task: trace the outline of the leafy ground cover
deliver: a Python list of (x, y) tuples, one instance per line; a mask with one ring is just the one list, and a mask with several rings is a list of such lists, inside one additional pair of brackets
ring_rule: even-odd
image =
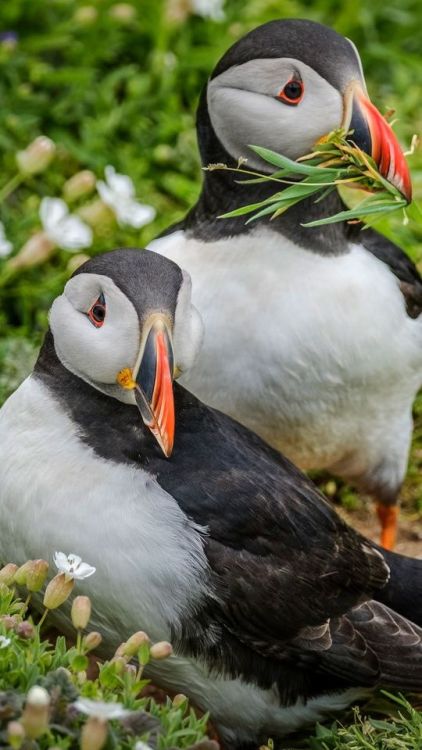
[[(328, 24), (354, 40), (360, 50), (371, 96), (382, 111), (397, 110), (395, 130), (407, 148), (414, 133), (422, 133), (422, 69), (420, 65), (420, 35), (422, 7), (418, 0), (344, 0), (340, 6), (337, 0), (226, 0), (224, 18), (215, 19), (199, 14), (206, 5), (185, 0), (139, 0), (121, 4), (110, 0), (48, 0), (39, 4), (29, 0), (0, 3), (0, 217), (6, 236), (0, 238), (0, 404), (30, 370), (47, 323), (47, 310), (73, 268), (85, 256), (123, 245), (142, 246), (168, 225), (182, 217), (195, 200), (201, 183), (194, 125), (194, 113), (198, 94), (214, 64), (227, 47), (250, 28), (276, 17), (306, 17)], [(361, 747), (404, 750), (422, 746), (399, 724), (389, 728), (368, 724), (357, 715), (347, 726), (327, 730), (331, 735), (318, 733), (311, 742), (319, 750), (354, 750)], [(402, 549), (421, 555), (422, 487), (422, 399), (415, 404), (415, 431), (410, 465), (403, 493), (404, 516)], [(51, 238), (66, 217), (62, 215), (47, 233), (40, 216), (40, 207), (51, 208), (50, 198), (65, 199), (69, 212), (91, 230), (92, 238), (79, 245), (66, 250)], [(416, 263), (422, 262), (422, 222), (414, 218), (405, 226), (399, 213), (383, 219), (377, 227), (404, 247)], [(350, 489), (326, 476), (318, 479), (323, 489), (365, 527), (369, 506)], [(35, 171), (28, 166), (28, 146), (37, 136), (47, 136), (53, 144), (46, 168)], [(104, 173), (108, 164), (133, 180), (133, 187), (122, 183), (107, 206), (95, 187), (96, 179), (109, 187), (113, 172)], [(410, 160), (417, 202), (422, 196), (422, 156), (420, 148)], [(420, 714), (402, 706), (403, 716), (420, 732)], [(125, 222), (124, 211), (136, 195), (138, 207)], [(18, 636), (12, 635), (14, 649), (24, 648)], [(391, 716), (397, 715), (397, 705), (389, 702)], [(23, 152), (18, 166), (16, 153)], [(75, 225), (71, 239), (75, 246)]]

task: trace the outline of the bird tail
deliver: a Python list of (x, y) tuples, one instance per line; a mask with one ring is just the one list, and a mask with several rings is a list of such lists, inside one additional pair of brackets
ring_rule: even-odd
[(374, 593), (374, 598), (422, 628), (422, 560), (408, 557), (377, 547), (378, 551), (381, 552), (390, 569), (390, 578), (387, 584), (381, 589)]
[(422, 690), (422, 629), (404, 617), (380, 603), (375, 601), (368, 601), (350, 611), (347, 616), (354, 628), (363, 638), (367, 646), (376, 656), (379, 667), (378, 681), (381, 686), (391, 688), (418, 692)]

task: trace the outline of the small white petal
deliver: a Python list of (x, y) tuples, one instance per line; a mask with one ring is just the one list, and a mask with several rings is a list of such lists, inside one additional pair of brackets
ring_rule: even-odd
[(0, 222), (0, 257), (6, 257), (10, 254), (13, 249), (13, 245), (7, 238), (5, 234), (5, 230), (4, 226), (2, 222)]
[(96, 572), (96, 568), (86, 563), (82, 562), (76, 567), (72, 573), (73, 578), (76, 580), (82, 580), (92, 575)]
[(128, 225), (135, 228), (139, 228), (151, 222), (155, 217), (156, 213), (155, 209), (151, 206), (144, 204), (137, 203), (136, 201), (119, 201), (115, 206), (115, 210), (118, 222), (122, 225)]
[(205, 18), (210, 18), (213, 20), (220, 20), (224, 19), (225, 15), (223, 8), (224, 4), (224, 0), (192, 0), (192, 8), (193, 12)]
[(0, 649), (6, 648), (6, 647), (10, 645), (11, 641), (11, 639), (4, 636), (0, 636)]
[(68, 572), (69, 567), (68, 557), (65, 553), (58, 551), (54, 552), (53, 560), (55, 565), (60, 572)]
[(93, 234), (91, 228), (78, 217), (73, 215), (69, 215), (64, 218), (53, 228), (47, 231), (48, 236), (61, 248), (72, 251), (88, 247), (92, 244)]
[(105, 169), (105, 175), (108, 185), (113, 192), (118, 196), (129, 199), (135, 197), (135, 188), (132, 179), (128, 176), (116, 172), (115, 168), (109, 165)]
[(79, 697), (73, 704), (77, 710), (87, 715), (106, 720), (125, 718), (133, 712), (126, 709), (119, 703), (108, 703), (100, 701), (97, 701), (82, 697)]
[(67, 216), (69, 212), (66, 204), (62, 199), (46, 197), (42, 199), (40, 206), (39, 213), (42, 225), (47, 233), (52, 229)]
[(134, 750), (152, 750), (151, 746), (141, 741), (137, 741), (139, 742), (136, 742)]
[(115, 200), (116, 200), (114, 191), (112, 191), (110, 187), (103, 181), (97, 181), (96, 186), (99, 194), (103, 202), (109, 207), (114, 208)]

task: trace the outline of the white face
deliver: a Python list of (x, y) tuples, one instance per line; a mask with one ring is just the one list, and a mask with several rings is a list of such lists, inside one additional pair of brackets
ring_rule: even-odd
[[(97, 274), (81, 273), (68, 281), (62, 295), (55, 300), (50, 311), (50, 325), (57, 355), (66, 368), (98, 389), (127, 403), (134, 403), (134, 396), (132, 391), (122, 389), (116, 382), (117, 375), (122, 369), (135, 367), (142, 341), (141, 323), (133, 304), (109, 277)], [(175, 365), (176, 371), (182, 372), (192, 365), (202, 342), (202, 323), (198, 311), (191, 305), (190, 278), (185, 272), (178, 296), (172, 333)], [(105, 304), (104, 319), (99, 325), (98, 314), (101, 310), (95, 307), (96, 302), (103, 299)]]
[[(343, 120), (343, 95), (309, 66), (298, 60), (290, 58), (273, 58), (269, 59), (256, 59), (231, 68), (209, 82), (207, 92), (209, 113), (215, 133), (229, 154), (236, 159), (246, 157), (250, 167), (261, 170), (274, 171), (250, 150), (249, 145), (264, 146), (293, 159), (308, 153), (317, 140), (332, 130), (340, 127)], [(297, 88), (301, 93), (300, 99), (295, 103), (285, 95), (285, 87), (291, 80), (295, 82)]]

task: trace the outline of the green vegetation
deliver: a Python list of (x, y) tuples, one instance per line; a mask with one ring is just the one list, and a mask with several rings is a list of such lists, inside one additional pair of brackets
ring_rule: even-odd
[[(143, 676), (144, 669), (151, 660), (168, 658), (172, 647), (166, 642), (151, 644), (147, 635), (140, 631), (120, 645), (110, 661), (99, 664), (93, 654), (101, 644), (101, 633), (88, 630), (91, 613), (91, 603), (88, 597), (79, 595), (73, 601), (71, 612), (75, 645), (68, 646), (63, 636), (45, 635), (46, 619), (50, 611), (62, 606), (73, 590), (74, 580), (59, 571), (45, 587), (49, 567), (45, 560), (31, 560), (19, 568), (9, 563), (0, 570), (0, 747), (19, 750), (47, 750), (51, 748), (66, 750), (99, 750), (103, 747), (125, 750), (216, 750), (217, 746), (212, 741), (206, 742), (207, 715), (200, 718), (190, 708), (186, 697), (180, 694), (159, 704), (152, 697), (138, 697), (149, 683)], [(44, 587), (43, 599), (45, 610), (37, 625), (27, 611), (32, 596), (40, 596)], [(16, 590), (17, 584), (26, 597), (22, 601)]]
[[(66, 198), (69, 209), (93, 227), (93, 244), (80, 252), (92, 254), (124, 245), (141, 247), (186, 212), (199, 194), (200, 170), (194, 125), (194, 114), (198, 95), (217, 59), (239, 36), (262, 22), (279, 17), (305, 17), (325, 23), (354, 40), (361, 53), (371, 98), (382, 111), (396, 109), (396, 132), (407, 149), (414, 133), (422, 133), (422, 68), (420, 64), (420, 31), (422, 24), (421, 0), (293, 0), (226, 0), (226, 17), (220, 22), (191, 13), (189, 0), (139, 0), (121, 4), (112, 0), (16, 0), (0, 3), (0, 90), (0, 219), (15, 250), (9, 257), (0, 257), (0, 404), (30, 370), (46, 327), (48, 307), (81, 257), (48, 242), (41, 244), (39, 208), (43, 197)], [(6, 687), (18, 696), (16, 716), (20, 713), (24, 694), (39, 677), (43, 680), (62, 667), (70, 668), (69, 691), (81, 690), (87, 696), (125, 701), (121, 686), (106, 689), (96, 680), (80, 685), (70, 662), (74, 649), (66, 650), (62, 640), (51, 647), (36, 634), (27, 640), (14, 631), (8, 632), (17, 666), (17, 680)], [(420, 714), (402, 705), (403, 719), (387, 727), (371, 720), (362, 722), (357, 714), (350, 726), (318, 731), (312, 742), (315, 750), (414, 750), (422, 745)], [(138, 200), (157, 209), (156, 219), (140, 228), (118, 223), (112, 210), (100, 205), (91, 174), (78, 194), (68, 181), (85, 169), (103, 181), (105, 167), (110, 164), (133, 180)], [(412, 458), (404, 491), (405, 510), (416, 520), (422, 512), (422, 399), (415, 406), (416, 426)], [(422, 223), (413, 217), (406, 226), (400, 212), (382, 219), (376, 226), (404, 247), (415, 262), (422, 260)], [(45, 170), (31, 173), (19, 171), (15, 156), (40, 135), (47, 136), (57, 145)], [(204, 735), (204, 722), (194, 720), (186, 708), (172, 706), (170, 700), (163, 708), (148, 704), (164, 725), (174, 719), (176, 730), (192, 727), (198, 736), (189, 735), (176, 747), (186, 747)], [(420, 148), (410, 160), (417, 202), (422, 196), (422, 154)], [(56, 734), (43, 739), (39, 747), (74, 747)], [(118, 724), (112, 726), (118, 747), (132, 747)], [(349, 508), (355, 503), (349, 489), (335, 486), (335, 494), (343, 495)], [(0, 679), (7, 677), (5, 653), (0, 649)], [(6, 615), (8, 593), (0, 592), (1, 613)], [(158, 747), (170, 747), (173, 735), (169, 732)], [(31, 669), (22, 656), (36, 650)], [(145, 698), (136, 707), (146, 708)]]

